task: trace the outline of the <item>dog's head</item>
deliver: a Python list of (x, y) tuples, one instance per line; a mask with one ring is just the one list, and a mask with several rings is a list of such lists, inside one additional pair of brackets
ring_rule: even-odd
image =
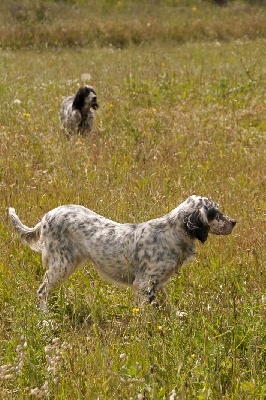
[(216, 235), (230, 235), (233, 229), (236, 224), (236, 221), (228, 216), (222, 214), (219, 210), (218, 204), (209, 199), (205, 197), (197, 196), (193, 195), (188, 198), (185, 203), (186, 203), (187, 209), (185, 213), (183, 221), (186, 229), (189, 235), (196, 238), (203, 243), (207, 240), (209, 232)]
[(73, 103), (73, 108), (83, 112), (84, 109), (88, 110), (91, 108), (95, 109), (95, 110), (99, 108), (99, 106), (97, 102), (97, 97), (96, 93), (93, 88), (94, 87), (88, 86), (86, 85), (79, 88), (79, 89), (75, 96)]

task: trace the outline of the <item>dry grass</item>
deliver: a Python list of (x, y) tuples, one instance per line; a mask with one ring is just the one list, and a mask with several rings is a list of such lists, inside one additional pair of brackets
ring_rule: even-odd
[[(265, 39), (251, 41), (244, 39), (227, 43), (188, 43), (177, 46), (155, 44), (121, 50), (110, 48), (50, 51), (2, 51), (0, 62), (1, 79), (0, 86), (1, 105), (0, 116), (0, 209), (2, 217), (0, 224), (0, 300), (1, 312), (0, 335), (0, 397), (7, 399), (43, 398), (52, 399), (169, 399), (173, 389), (180, 399), (258, 399), (265, 397), (266, 350), (265, 343), (265, 207)], [(184, 268), (167, 287), (172, 311), (170, 316), (148, 306), (143, 312), (135, 308), (131, 291), (117, 289), (100, 280), (89, 263), (80, 269), (51, 299), (49, 312), (44, 316), (39, 310), (35, 294), (43, 275), (40, 257), (22, 245), (13, 230), (7, 217), (6, 208), (12, 205), (26, 224), (32, 226), (50, 209), (61, 204), (72, 203), (82, 204), (114, 220), (136, 222), (162, 215), (193, 193), (208, 196), (220, 203), (222, 209), (239, 221), (231, 237), (212, 237), (204, 246), (198, 245), (198, 253), (194, 262)], [(89, 138), (75, 137), (67, 142), (59, 127), (58, 110), (62, 96), (74, 92), (79, 84), (83, 73), (89, 73), (99, 98), (100, 108), (96, 113), (94, 130)]]
[(50, 2), (21, 0), (19, 1), (3, 1), (1, 6), (0, 43), (1, 48), (48, 48), (99, 46), (114, 46), (118, 48), (123, 48), (134, 45), (157, 43), (168, 43), (175, 44), (190, 41), (228, 41), (245, 37), (251, 40), (265, 36), (266, 32), (265, 28), (266, 24), (265, 7), (261, 2), (252, 3), (241, 1), (235, 1), (229, 2), (227, 7), (219, 7), (207, 1), (159, 1), (155, 3), (151, 1), (144, 2), (136, 1), (116, 1), (107, 0), (99, 2), (91, 1)]

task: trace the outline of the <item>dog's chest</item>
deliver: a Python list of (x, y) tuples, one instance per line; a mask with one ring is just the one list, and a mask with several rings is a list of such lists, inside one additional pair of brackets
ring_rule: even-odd
[(177, 246), (178, 251), (177, 252), (177, 257), (176, 272), (178, 272), (179, 268), (185, 263), (186, 263), (192, 259), (194, 257), (195, 253), (194, 246), (194, 242), (182, 240), (181, 242), (180, 240)]
[(80, 131), (81, 130), (91, 130), (93, 122), (93, 116), (92, 112), (88, 111), (87, 113), (82, 113), (81, 116), (82, 118), (80, 123), (78, 127)]

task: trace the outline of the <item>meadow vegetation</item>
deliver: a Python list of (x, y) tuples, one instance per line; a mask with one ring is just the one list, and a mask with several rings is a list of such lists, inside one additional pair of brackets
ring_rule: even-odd
[(92, 0), (63, 0), (59, 1), (49, 0), (2, 0), (0, 7), (0, 47), (16, 49), (27, 48), (51, 48), (70, 47), (74, 48), (112, 46), (119, 48), (123, 48), (133, 45), (149, 44), (156, 42), (162, 45), (166, 43), (176, 44), (201, 40), (210, 41), (220, 40), (227, 41), (234, 39), (265, 37), (266, 29), (264, 0), (238, 1), (228, 0), (227, 7), (218, 7), (214, 0), (152, 0), (148, 1), (132, 0), (121, 1), (109, 0), (96, 1)]
[[(14, 11), (19, 2), (1, 2), (2, 8), (0, 74), (0, 213), (0, 308), (0, 397), (4, 399), (84, 399), (88, 400), (131, 399), (237, 399), (263, 399), (266, 395), (266, 330), (265, 175), (265, 64), (265, 8), (262, 2), (229, 2), (227, 7), (219, 7), (211, 2), (187, 1), (116, 2), (110, 0), (94, 2), (93, 19), (81, 18), (91, 2), (69, 1), (56, 2), (20, 2), (23, 17)], [(21, 244), (8, 219), (6, 207), (13, 206), (26, 226), (34, 226), (47, 211), (61, 204), (74, 203), (83, 205), (113, 220), (124, 222), (137, 222), (161, 216), (177, 206), (191, 194), (205, 195), (218, 202), (223, 211), (239, 222), (229, 237), (210, 237), (205, 245), (198, 244), (195, 260), (185, 267), (167, 286), (171, 314), (147, 305), (139, 309), (130, 290), (116, 288), (99, 279), (89, 262), (77, 271), (52, 297), (46, 315), (39, 310), (35, 294), (43, 275), (40, 256)], [(59, 126), (58, 111), (62, 96), (73, 93), (84, 81), (94, 86), (101, 107), (96, 111), (93, 131), (88, 138), (77, 136), (67, 141)], [(133, 40), (137, 26), (140, 39)]]

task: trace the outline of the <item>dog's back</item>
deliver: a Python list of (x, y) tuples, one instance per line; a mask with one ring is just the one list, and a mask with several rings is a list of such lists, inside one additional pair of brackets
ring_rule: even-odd
[(62, 104), (61, 102), (59, 117), (61, 125), (61, 126), (69, 131), (73, 131), (78, 130), (78, 127), (81, 121), (81, 115), (79, 111), (77, 110), (73, 110), (73, 102), (75, 97), (76, 96), (72, 95), (63, 99)]

